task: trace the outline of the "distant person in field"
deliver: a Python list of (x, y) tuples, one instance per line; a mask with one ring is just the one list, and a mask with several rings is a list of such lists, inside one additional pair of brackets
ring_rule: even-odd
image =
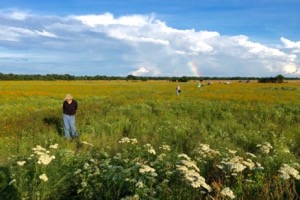
[[(75, 117), (76, 111), (78, 107), (77, 101), (74, 100), (71, 94), (67, 94), (65, 97), (65, 102), (64, 100), (62, 108), (63, 112), (63, 120), (64, 134), (66, 139), (69, 139), (70, 137), (74, 138), (78, 137), (78, 135), (76, 131), (75, 121)], [(70, 134), (71, 132), (71, 136)]]
[(181, 91), (180, 85), (178, 84), (176, 88), (176, 94), (179, 95)]
[(201, 82), (199, 80), (198, 84), (198, 88), (202, 87), (201, 86)]

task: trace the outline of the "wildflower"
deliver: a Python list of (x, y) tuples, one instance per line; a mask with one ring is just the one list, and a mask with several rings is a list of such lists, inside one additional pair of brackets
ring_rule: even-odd
[(200, 171), (195, 162), (193, 161), (189, 161), (183, 160), (181, 161), (183, 165), (184, 165), (188, 168), (192, 168), (196, 170), (198, 173)]
[(163, 145), (160, 147), (159, 148), (164, 150), (167, 151), (171, 151), (171, 147), (168, 145)]
[(36, 151), (45, 151), (46, 153), (46, 149), (42, 147), (39, 145), (36, 146), (36, 147), (31, 150)]
[(199, 170), (200, 171), (195, 162), (190, 159), (186, 154), (180, 154), (179, 156), (188, 160), (181, 160), (180, 164), (178, 165), (176, 165), (176, 169), (182, 173), (187, 181), (190, 182), (191, 186), (194, 188), (198, 188), (202, 187), (206, 189), (208, 192), (212, 191), (212, 189), (207, 183), (206, 185), (205, 179), (199, 174)]
[(228, 152), (232, 154), (236, 154), (238, 152), (235, 150), (228, 149)]
[(184, 154), (180, 154), (179, 153), (178, 158), (184, 158), (186, 160), (191, 160), (191, 159), (188, 155)]
[(55, 160), (55, 156), (51, 156), (47, 154), (43, 154), (39, 156), (38, 164), (48, 165), (54, 158)]
[(48, 146), (50, 147), (48, 148), (57, 149), (58, 148), (58, 144), (57, 143), (53, 145)]
[(288, 154), (291, 153), (289, 149), (285, 148), (284, 150), (283, 148), (283, 152)]
[(156, 153), (156, 152), (152, 145), (151, 144), (147, 144), (143, 146), (146, 147), (148, 152), (149, 153), (155, 155)]
[(242, 165), (243, 164), (246, 166), (251, 170), (255, 167), (255, 165), (252, 161), (251, 159), (247, 159), (246, 161), (242, 161)]
[(198, 146), (200, 146), (197, 150), (198, 154), (200, 154), (202, 158), (207, 158), (205, 157), (212, 158), (216, 156), (216, 155), (220, 155), (219, 151), (218, 151), (211, 149), (209, 145), (207, 144), (201, 144)]
[(257, 163), (256, 161), (257, 169), (262, 170), (265, 168), (263, 167), (262, 166), (259, 162), (258, 162)]
[(138, 188), (143, 188), (144, 186), (144, 185), (142, 181), (138, 181), (135, 186)]
[(46, 182), (47, 180), (48, 182), (48, 178), (46, 174), (43, 174), (39, 176), (40, 179)]
[(292, 167), (286, 164), (283, 164), (279, 170), (277, 171), (280, 173), (280, 177), (286, 180), (287, 179), (291, 178), (289, 177), (291, 176), (298, 180), (300, 180), (300, 176), (298, 171)]
[(230, 198), (233, 199), (235, 198), (235, 196), (232, 190), (228, 187), (227, 187), (223, 189), (222, 189), (221, 193), (222, 195)]
[(139, 171), (142, 175), (143, 174), (148, 172), (153, 173), (155, 172), (155, 169), (149, 166), (144, 164), (139, 164), (141, 165), (141, 169), (140, 167)]
[(130, 141), (131, 139), (131, 144), (137, 144), (138, 142), (139, 141), (135, 138), (131, 138)]
[(257, 145), (257, 147), (259, 147), (261, 152), (267, 154), (272, 150), (270, 149), (274, 149), (273, 148), (270, 143), (266, 142), (265, 143)]
[(126, 143), (130, 143), (130, 138), (126, 137), (124, 137), (118, 142), (121, 144)]
[(17, 163), (19, 166), (23, 166), (26, 162), (27, 161), (17, 161)]
[(240, 163), (232, 163), (231, 168), (232, 171), (235, 172), (242, 172), (246, 167), (246, 166)]
[(256, 155), (255, 155), (251, 153), (247, 152), (246, 154), (252, 157), (252, 158), (256, 158)]

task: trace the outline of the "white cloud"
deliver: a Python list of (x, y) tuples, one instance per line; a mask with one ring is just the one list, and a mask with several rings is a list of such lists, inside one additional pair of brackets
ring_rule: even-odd
[(156, 76), (160, 75), (160, 71), (157, 68), (153, 67), (140, 67), (136, 70), (131, 72), (130, 74), (134, 75), (135, 76)]
[(17, 10), (13, 9), (2, 9), (4, 10), (0, 10), (0, 16), (1, 16), (8, 19), (20, 20), (24, 20), (29, 16), (31, 15), (27, 12)]
[[(40, 68), (39, 73), (55, 70), (59, 68), (54, 66), (69, 66), (68, 73), (72, 73), (94, 75), (98, 74), (111, 75), (125, 75), (132, 74), (138, 76), (173, 76), (194, 75), (187, 63), (191, 61), (199, 64), (198, 71), (204, 76), (267, 76), (281, 74), (292, 75), (299, 74), (298, 57), (294, 50), (300, 49), (299, 42), (293, 42), (285, 38), (280, 38), (281, 42), (285, 45), (285, 49), (270, 47), (264, 44), (253, 41), (245, 35), (225, 36), (217, 32), (201, 30), (197, 31), (193, 29), (181, 30), (170, 27), (153, 15), (130, 15), (115, 17), (110, 13), (95, 15), (65, 16), (67, 17), (30, 15), (25, 13), (12, 11), (0, 11), (0, 47), (0, 55), (11, 56), (12, 58), (20, 53), (25, 52), (27, 57), (26, 63), (18, 62), (14, 64), (18, 70), (24, 67), (24, 71)], [(66, 73), (68, 69), (60, 68), (59, 73)], [(52, 66), (50, 69), (43, 69), (44, 66)], [(286, 51), (290, 49), (294, 51), (291, 53)], [(0, 65), (5, 62), (1, 59)], [(7, 49), (10, 54), (5, 54)], [(21, 70), (15, 73), (22, 73)], [(5, 64), (8, 64), (6, 59)]]
[(126, 26), (139, 27), (143, 26), (152, 21), (153, 18), (151, 16), (137, 15), (123, 16), (118, 18), (114, 18), (114, 16), (110, 13), (105, 13), (101, 15), (88, 15), (74, 16), (70, 16), (80, 21), (86, 25), (93, 27), (99, 26), (118, 25)]
[(296, 42), (291, 41), (283, 37), (280, 38), (280, 39), (283, 44), (284, 44), (286, 48), (291, 48), (300, 49), (300, 41)]

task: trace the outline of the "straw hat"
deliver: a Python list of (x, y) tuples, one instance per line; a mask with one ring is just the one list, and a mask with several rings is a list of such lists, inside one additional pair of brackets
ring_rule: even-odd
[(70, 94), (68, 94), (65, 96), (65, 100), (72, 99), (73, 99), (72, 95)]

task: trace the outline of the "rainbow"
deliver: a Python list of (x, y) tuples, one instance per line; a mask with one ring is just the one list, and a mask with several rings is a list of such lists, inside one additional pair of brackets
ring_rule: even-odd
[(194, 76), (199, 77), (201, 76), (200, 71), (198, 69), (197, 63), (193, 62), (195, 61), (192, 61), (188, 62), (188, 65), (190, 69)]

